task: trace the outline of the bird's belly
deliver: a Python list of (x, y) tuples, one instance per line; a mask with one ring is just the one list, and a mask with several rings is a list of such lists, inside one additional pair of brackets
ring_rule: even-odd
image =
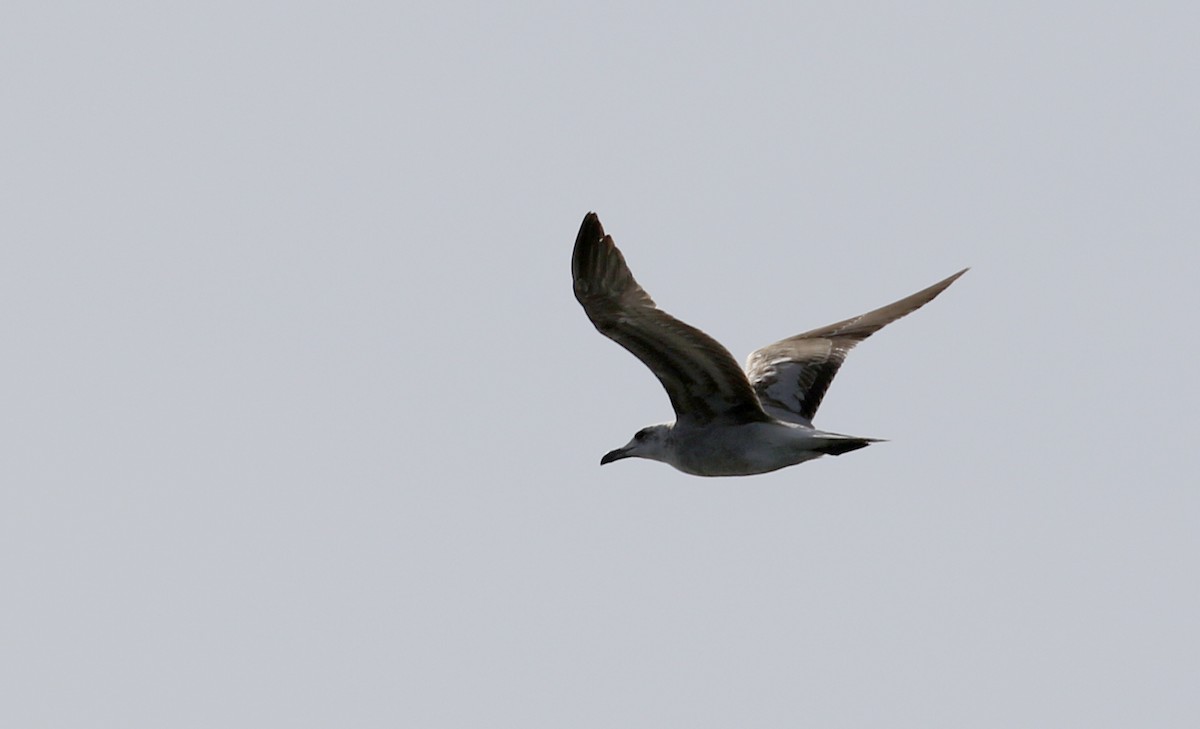
[(736, 476), (766, 473), (818, 457), (822, 454), (805, 446), (809, 440), (807, 430), (780, 424), (760, 424), (756, 423), (715, 431), (699, 432), (678, 440), (675, 467), (686, 473), (702, 476)]

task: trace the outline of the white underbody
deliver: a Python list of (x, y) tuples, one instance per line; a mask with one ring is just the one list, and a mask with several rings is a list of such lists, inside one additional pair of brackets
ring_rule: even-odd
[(727, 426), (707, 425), (695, 428), (677, 424), (671, 430), (659, 459), (686, 473), (701, 476), (735, 476), (765, 473), (820, 457), (825, 454), (816, 449), (833, 441), (847, 439), (852, 437), (816, 430), (807, 426), (775, 420)]

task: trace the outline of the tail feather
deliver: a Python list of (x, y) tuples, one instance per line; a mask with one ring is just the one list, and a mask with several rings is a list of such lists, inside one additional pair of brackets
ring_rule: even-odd
[(823, 454), (837, 456), (863, 448), (875, 442), (884, 442), (880, 439), (843, 436), (829, 439), (812, 449)]

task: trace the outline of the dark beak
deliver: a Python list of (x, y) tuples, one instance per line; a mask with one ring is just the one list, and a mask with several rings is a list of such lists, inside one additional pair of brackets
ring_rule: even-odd
[(603, 456), (600, 462), (601, 465), (605, 465), (614, 461), (629, 457), (630, 455), (625, 448), (619, 448), (608, 453)]

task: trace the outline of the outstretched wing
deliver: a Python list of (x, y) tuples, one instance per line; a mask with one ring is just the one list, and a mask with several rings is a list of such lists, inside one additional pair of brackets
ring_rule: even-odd
[(666, 390), (679, 422), (696, 425), (717, 421), (736, 422), (764, 421), (768, 419), (744, 374), (731, 354), (713, 338), (658, 309), (648, 294), (638, 285), (611, 236), (606, 235), (596, 214), (590, 212), (583, 220), (574, 248), (572, 263), (575, 296), (598, 331), (628, 350), (652, 371)]
[(969, 269), (963, 270), (915, 294), (865, 314), (785, 339), (755, 351), (748, 358), (746, 368), (748, 378), (765, 411), (776, 418), (807, 425), (811, 422), (827, 390), (849, 351), (860, 342), (886, 325), (916, 310), (936, 297)]

